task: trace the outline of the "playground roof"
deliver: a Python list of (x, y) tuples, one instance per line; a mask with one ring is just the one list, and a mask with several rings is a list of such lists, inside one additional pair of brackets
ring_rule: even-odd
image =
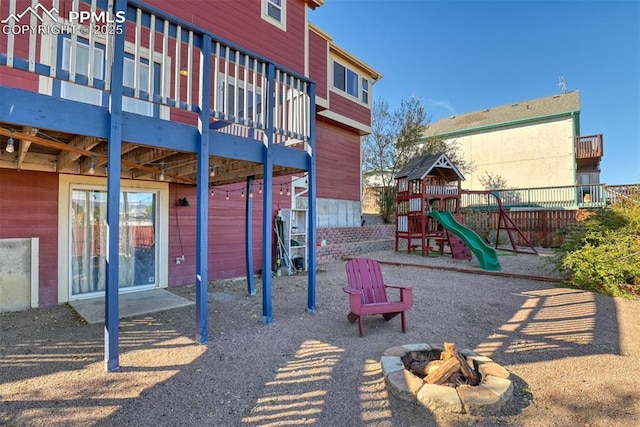
[(504, 105), (452, 116), (441, 119), (427, 127), (425, 131), (425, 136), (441, 135), (451, 133), (462, 133), (489, 126), (513, 124), (515, 122), (532, 120), (538, 118), (542, 119), (565, 113), (580, 112), (579, 91), (574, 91), (565, 93)]
[(410, 180), (419, 179), (423, 179), (428, 175), (435, 175), (439, 177), (445, 178), (448, 182), (466, 179), (457, 168), (445, 154), (426, 154), (409, 160), (404, 166), (395, 176), (396, 179), (405, 178)]

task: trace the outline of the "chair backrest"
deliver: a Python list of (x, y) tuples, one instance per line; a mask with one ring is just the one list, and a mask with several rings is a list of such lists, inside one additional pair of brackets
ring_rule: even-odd
[(387, 302), (387, 298), (383, 280), (379, 263), (373, 259), (363, 258), (356, 258), (347, 262), (346, 267), (347, 276), (349, 288), (362, 292), (362, 303), (366, 304)]

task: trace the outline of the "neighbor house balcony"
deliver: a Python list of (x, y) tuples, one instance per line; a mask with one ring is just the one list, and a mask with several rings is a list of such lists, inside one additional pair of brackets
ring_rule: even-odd
[(597, 135), (585, 136), (580, 136), (576, 137), (575, 142), (576, 161), (577, 163), (578, 169), (592, 168), (593, 167), (597, 168), (603, 155), (603, 137), (601, 133)]

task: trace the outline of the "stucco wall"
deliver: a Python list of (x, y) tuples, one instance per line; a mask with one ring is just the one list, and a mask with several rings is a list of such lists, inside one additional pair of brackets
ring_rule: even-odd
[(479, 190), (484, 189), (479, 179), (487, 173), (502, 176), (509, 187), (520, 188), (568, 185), (574, 185), (574, 164), (572, 120), (568, 118), (548, 121), (544, 123), (486, 131), (454, 138), (459, 145), (461, 152), (475, 167), (473, 172), (464, 174), (466, 179), (461, 185), (466, 189)]

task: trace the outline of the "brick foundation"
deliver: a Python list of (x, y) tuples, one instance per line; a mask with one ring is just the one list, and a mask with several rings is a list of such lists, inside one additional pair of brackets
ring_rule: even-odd
[(325, 241), (326, 246), (317, 246), (317, 263), (320, 264), (341, 260), (347, 257), (351, 257), (358, 256), (365, 253), (374, 251), (394, 249), (395, 241), (395, 226), (392, 224), (376, 225), (360, 227), (344, 227), (322, 228), (317, 229), (318, 242)]

